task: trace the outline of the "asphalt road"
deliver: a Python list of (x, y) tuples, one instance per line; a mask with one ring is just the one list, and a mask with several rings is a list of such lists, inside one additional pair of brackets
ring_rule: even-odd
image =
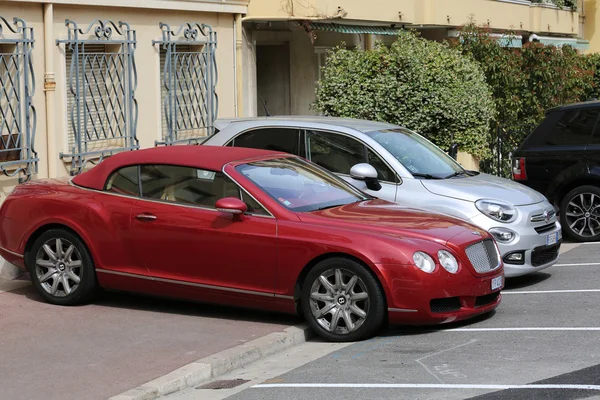
[(168, 400), (210, 400), (214, 399), (251, 400), (292, 399), (296, 400), (371, 399), (553, 399), (561, 400), (600, 398), (600, 244), (584, 244), (561, 255), (558, 265), (539, 273), (507, 281), (500, 307), (492, 315), (463, 323), (444, 326), (434, 330), (408, 329), (387, 331), (372, 340), (347, 345), (312, 342), (220, 378), (225, 386), (236, 386), (230, 389), (192, 389), (168, 396)]

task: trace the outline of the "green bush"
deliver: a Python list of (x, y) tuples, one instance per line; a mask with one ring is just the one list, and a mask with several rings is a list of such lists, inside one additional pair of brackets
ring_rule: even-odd
[(380, 43), (371, 51), (351, 51), (340, 46), (330, 52), (327, 63), (323, 68), (323, 77), (317, 88), (316, 100), (313, 106), (327, 116), (350, 117), (395, 123), (416, 131), (431, 140), (443, 149), (447, 149), (453, 142), (458, 143), (460, 149), (481, 158), (489, 157), (489, 140), (490, 124), (496, 113), (491, 91), (478, 64), (470, 58), (461, 56), (458, 50), (450, 48), (447, 44), (424, 40), (413, 31), (401, 31), (397, 40), (389, 48)]

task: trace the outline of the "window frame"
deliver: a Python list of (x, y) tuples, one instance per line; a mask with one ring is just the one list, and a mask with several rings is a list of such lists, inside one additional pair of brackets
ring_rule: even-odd
[(290, 130), (297, 131), (298, 135), (298, 154), (290, 153), (289, 154), (306, 158), (307, 151), (306, 147), (306, 143), (303, 132), (304, 132), (304, 128), (300, 127), (284, 126), (263, 126), (259, 127), (255, 127), (244, 130), (238, 133), (229, 139), (223, 146), (226, 147), (235, 147), (235, 140), (245, 134), (261, 130), (276, 129), (285, 129)]
[[(111, 171), (106, 180), (101, 191), (104, 193), (131, 198), (141, 198), (141, 164), (130, 164), (129, 165), (125, 165), (115, 169)], [(116, 193), (112, 192), (107, 189), (109, 182), (114, 175), (120, 171), (127, 168), (132, 168), (130, 167), (135, 167), (137, 171), (137, 194), (128, 194)]]

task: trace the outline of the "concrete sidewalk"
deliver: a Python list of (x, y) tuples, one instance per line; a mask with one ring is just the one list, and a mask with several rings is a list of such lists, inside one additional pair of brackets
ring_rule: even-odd
[(1, 398), (37, 400), (106, 399), (152, 381), (200, 359), (277, 332), (275, 336), (287, 334), (289, 326), (300, 323), (301, 319), (283, 315), (114, 293), (105, 293), (92, 304), (78, 307), (60, 307), (44, 303), (27, 281), (0, 281), (0, 378)]

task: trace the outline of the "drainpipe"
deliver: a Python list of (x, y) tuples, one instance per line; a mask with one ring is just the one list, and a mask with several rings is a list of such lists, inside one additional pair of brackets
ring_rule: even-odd
[(46, 116), (47, 155), (48, 163), (48, 177), (53, 178), (57, 176), (57, 167), (55, 157), (57, 154), (56, 148), (55, 125), (55, 112), (54, 95), (56, 84), (54, 71), (54, 48), (53, 41), (54, 37), (53, 30), (53, 3), (44, 3), (44, 54), (45, 64), (44, 85)]
[(243, 57), (242, 53), (243, 39), (242, 14), (236, 14), (235, 21), (235, 63), (236, 83), (237, 111), (236, 109), (237, 116), (243, 115), (243, 93), (244, 95), (243, 86)]

